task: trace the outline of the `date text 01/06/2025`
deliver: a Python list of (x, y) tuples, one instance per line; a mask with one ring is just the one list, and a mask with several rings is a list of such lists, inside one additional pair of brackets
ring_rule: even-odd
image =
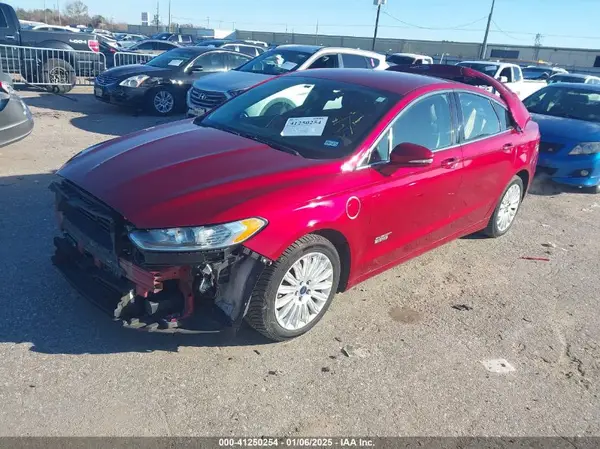
[(219, 447), (277, 447), (279, 446), (292, 448), (297, 447), (301, 448), (306, 447), (375, 447), (373, 439), (363, 438), (266, 438), (262, 438), (221, 438), (218, 442)]

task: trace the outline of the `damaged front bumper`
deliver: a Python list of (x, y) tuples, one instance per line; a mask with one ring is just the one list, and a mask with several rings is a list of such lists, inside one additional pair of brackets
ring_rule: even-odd
[(201, 333), (236, 332), (245, 316), (253, 290), (265, 267), (270, 261), (242, 246), (221, 251), (165, 254), (155, 252), (145, 253), (127, 241), (124, 221), (114, 211), (68, 182), (62, 181), (50, 186), (56, 194), (56, 206), (61, 236), (54, 239), (56, 250), (52, 260), (74, 287), (113, 318), (128, 328), (167, 333)]

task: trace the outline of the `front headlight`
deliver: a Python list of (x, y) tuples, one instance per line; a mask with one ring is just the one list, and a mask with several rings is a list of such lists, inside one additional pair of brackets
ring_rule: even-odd
[(129, 237), (136, 246), (144, 250), (155, 251), (192, 251), (220, 249), (242, 243), (257, 233), (268, 223), (264, 220), (259, 218), (250, 218), (244, 220), (223, 224), (207, 226), (163, 229), (137, 230), (130, 232)]
[(124, 80), (118, 85), (122, 86), (127, 87), (132, 87), (136, 88), (141, 86), (144, 82), (150, 78), (148, 75), (136, 75), (138, 76), (133, 76)]
[(600, 153), (600, 142), (585, 142), (579, 144), (570, 151), (569, 155), (588, 155), (593, 154)]

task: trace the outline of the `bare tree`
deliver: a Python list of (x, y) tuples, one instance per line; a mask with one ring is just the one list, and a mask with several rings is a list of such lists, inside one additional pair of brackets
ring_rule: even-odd
[(74, 0), (66, 5), (65, 10), (67, 15), (74, 18), (85, 18), (89, 17), (88, 14), (88, 7), (80, 0)]

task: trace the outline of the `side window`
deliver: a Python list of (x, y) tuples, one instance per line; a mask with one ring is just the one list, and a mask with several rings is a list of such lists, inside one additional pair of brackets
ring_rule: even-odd
[(381, 139), (377, 145), (373, 150), (370, 157), (368, 164), (372, 164), (389, 160), (389, 155), (391, 150), (390, 145), (390, 139), (391, 133), (389, 130)]
[(241, 45), (239, 47), (239, 52), (254, 57), (257, 55), (256, 49), (254, 47)]
[(0, 28), (8, 28), (8, 25), (7, 20), (3, 11), (0, 8)]
[(496, 102), (492, 101), (492, 105), (495, 111), (500, 122), (500, 131), (504, 131), (512, 127), (511, 122), (511, 118), (508, 110)]
[(511, 67), (506, 67), (500, 72), (499, 77), (501, 77), (505, 76), (508, 80), (507, 82), (513, 82), (512, 71)]
[(321, 57), (316, 60), (311, 64), (310, 69), (325, 68), (336, 68), (339, 66), (338, 61), (338, 54), (331, 54), (329, 55), (325, 55)]
[(365, 57), (359, 55), (349, 54), (342, 54), (342, 60), (344, 68), (362, 68), (360, 69), (368, 68), (367, 61)]
[(244, 55), (232, 53), (227, 53), (227, 64), (229, 68), (236, 68), (245, 63), (249, 61), (251, 58), (243, 56)]
[(469, 141), (496, 134), (500, 132), (500, 123), (495, 111), (490, 100), (482, 96), (468, 93), (458, 93), (464, 123), (463, 130), (463, 140)]
[(212, 52), (207, 54), (203, 55), (196, 59), (194, 63), (194, 67), (200, 66), (206, 71), (218, 71), (225, 70), (225, 55), (222, 53)]
[(406, 110), (402, 112), (392, 127), (392, 148), (402, 143), (414, 143), (425, 147), (433, 151), (442, 149), (452, 145), (453, 126), (451, 117), (450, 100), (449, 94), (437, 94), (421, 99), (409, 106)]
[(153, 50), (154, 48), (154, 43), (150, 42), (146, 42), (148, 43), (143, 43), (137, 46), (138, 49), (141, 50)]
[(168, 43), (158, 42), (157, 44), (156, 42), (157, 48), (155, 49), (163, 51), (167, 51), (172, 49), (175, 48), (173, 45), (169, 45)]

